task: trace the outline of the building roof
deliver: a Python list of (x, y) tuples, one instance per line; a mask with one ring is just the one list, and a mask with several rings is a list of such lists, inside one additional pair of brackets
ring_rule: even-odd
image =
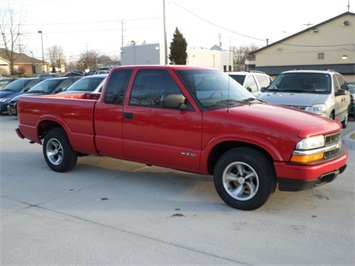
[[(17, 64), (38, 64), (42, 63), (42, 61), (32, 57), (30, 57), (24, 53), (18, 53), (14, 52), (14, 59), (15, 57), (14, 63)], [(6, 53), (6, 49), (0, 48), (0, 57), (7, 61), (9, 61), (9, 59)], [(48, 64), (46, 61), (45, 64)]]
[[(267, 49), (273, 46), (281, 43), (298, 35), (300, 35), (311, 30), (308, 28), (304, 30), (292, 35), (266, 46), (252, 52), (249, 54), (251, 55), (255, 54), (265, 49)], [(312, 25), (312, 28), (316, 28), (320, 26), (328, 23), (343, 16), (349, 15), (354, 16), (355, 16), (355, 13), (350, 12), (346, 12), (323, 22), (315, 25)]]

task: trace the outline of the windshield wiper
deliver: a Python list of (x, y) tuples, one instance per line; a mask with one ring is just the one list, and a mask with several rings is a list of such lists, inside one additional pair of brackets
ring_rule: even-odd
[(217, 101), (210, 104), (206, 106), (207, 108), (221, 104), (226, 104), (232, 106), (238, 103), (239, 104), (248, 104), (248, 102), (247, 102), (243, 100), (244, 101), (239, 101), (232, 99), (225, 99), (223, 100)]

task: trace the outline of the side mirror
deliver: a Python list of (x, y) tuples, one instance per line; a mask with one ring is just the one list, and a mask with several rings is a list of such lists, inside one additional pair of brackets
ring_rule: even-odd
[(265, 92), (267, 88), (265, 87), (261, 87), (260, 90), (261, 92)]
[(58, 93), (63, 91), (63, 89), (62, 88), (58, 88), (54, 90), (54, 93)]
[(161, 98), (161, 103), (162, 107), (183, 109), (182, 110), (186, 109), (186, 98), (180, 93), (165, 93)]
[(336, 96), (347, 95), (347, 90), (343, 89), (339, 89), (341, 90), (338, 90), (337, 94), (336, 92), (335, 94)]
[(31, 89), (28, 87), (26, 89), (25, 87), (23, 91), (24, 93), (29, 91)]
[(252, 92), (252, 89), (249, 87), (247, 87), (247, 90), (250, 92)]

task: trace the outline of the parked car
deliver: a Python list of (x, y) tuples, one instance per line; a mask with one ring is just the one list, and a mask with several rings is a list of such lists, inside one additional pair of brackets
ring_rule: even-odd
[(104, 69), (95, 71), (94, 75), (107, 74), (111, 71), (107, 70), (102, 70)]
[(261, 93), (261, 88), (265, 88), (269, 86), (272, 82), (272, 78), (268, 75), (262, 72), (256, 72), (254, 71), (250, 72), (246, 72), (243, 71), (239, 72), (232, 72), (226, 73), (230, 76), (255, 96), (258, 97)]
[(50, 78), (59, 77), (61, 76), (57, 73), (41, 73), (43, 74), (39, 74), (38, 77), (43, 78)]
[(21, 78), (16, 80), (12, 82), (6, 86), (1, 90), (0, 91), (0, 115), (8, 111), (7, 108), (8, 105), (10, 100), (14, 97), (23, 93), (34, 86), (38, 83), (42, 81), (43, 81), (43, 79), (36, 77), (32, 78)]
[(349, 116), (352, 116), (355, 120), (355, 83), (348, 83), (349, 90), (350, 94), (350, 99), (351, 97), (350, 102), (351, 100), (349, 107)]
[(66, 77), (74, 77), (81, 76), (79, 77), (85, 76), (84, 72), (77, 70), (73, 70), (68, 73), (63, 76)]
[(72, 93), (89, 92), (100, 92), (104, 83), (105, 80), (108, 75), (109, 74), (102, 74), (100, 75), (94, 75), (86, 76), (82, 78), (78, 81), (73, 84), (64, 91), (60, 93), (63, 93), (68, 94)]
[(92, 69), (94, 70), (89, 70), (89, 71), (85, 73), (85, 77), (86, 76), (94, 75), (97, 70), (98, 69)]
[(12, 82), (16, 80), (16, 78), (0, 78), (0, 90), (1, 90), (6, 86)]
[(7, 110), (10, 115), (14, 115), (17, 116), (17, 106), (18, 98), (21, 96), (32, 96), (39, 95), (54, 94), (65, 90), (66, 89), (75, 82), (81, 78), (79, 77), (74, 77), (70, 78), (64, 77), (59, 77), (61, 78), (56, 78), (46, 79), (34, 86), (30, 89), (22, 94), (19, 95), (12, 98), (9, 102), (8, 107), (7, 105)]
[(335, 71), (329, 70), (324, 71), (316, 70), (293, 70), (283, 72), (278, 76), (275, 79), (272, 83), (259, 97), (259, 99), (268, 103), (292, 107), (335, 119), (339, 119), (342, 123), (344, 129), (347, 125), (348, 121), (348, 109), (350, 102), (350, 95), (348, 86), (343, 76)]

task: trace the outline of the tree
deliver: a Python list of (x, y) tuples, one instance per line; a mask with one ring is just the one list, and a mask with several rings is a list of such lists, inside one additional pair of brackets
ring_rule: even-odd
[(24, 48), (23, 43), (22, 45), (20, 41), (20, 37), (22, 34), (22, 22), (24, 18), (21, 14), (14, 9), (13, 4), (8, 1), (7, 0), (7, 4), (3, 3), (0, 6), (0, 31), (2, 38), (2, 42), (4, 46), (6, 56), (9, 61), (10, 67), (10, 74), (13, 75), (15, 74), (14, 63), (17, 58), (22, 52)]
[(185, 39), (178, 29), (177, 27), (173, 36), (173, 40), (170, 44), (170, 52), (169, 57), (170, 61), (174, 64), (181, 65), (185, 65), (187, 61), (187, 43)]
[(97, 63), (99, 55), (98, 54), (95, 50), (88, 50), (82, 53), (81, 54), (78, 61), (79, 64), (83, 65), (83, 66), (84, 69), (81, 70), (90, 69), (96, 69), (97, 67)]
[(247, 58), (248, 55), (259, 48), (254, 45), (250, 45), (252, 46), (243, 46), (237, 47), (233, 46), (231, 49), (232, 53), (233, 51), (233, 56), (234, 70), (238, 71), (243, 70), (245, 70), (245, 62)]
[(56, 72), (56, 68), (61, 68), (62, 62), (63, 58), (64, 60), (64, 55), (63, 48), (59, 46), (55, 45), (49, 48), (48, 47), (48, 52), (50, 61), (52, 68), (52, 72), (54, 73)]

